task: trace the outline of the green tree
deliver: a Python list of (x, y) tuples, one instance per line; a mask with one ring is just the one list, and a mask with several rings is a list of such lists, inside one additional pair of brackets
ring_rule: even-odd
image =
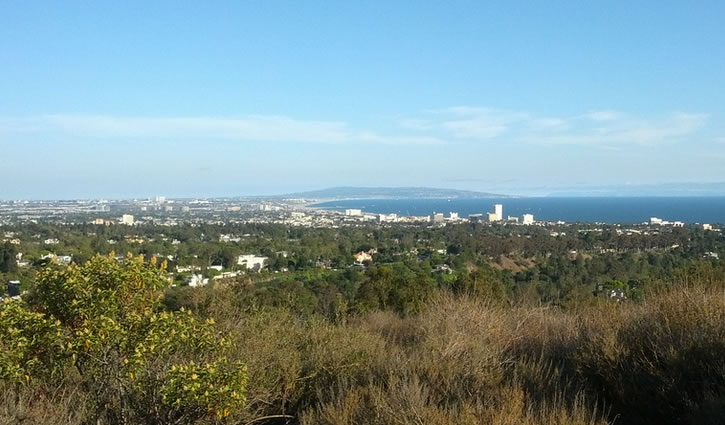
[(5, 273), (11, 273), (17, 271), (16, 253), (17, 254), (16, 250), (14, 246), (8, 242), (7, 242), (0, 246), (0, 272)]
[(508, 299), (508, 294), (505, 286), (493, 270), (486, 268), (479, 268), (471, 272), (459, 275), (452, 287), (453, 291), (457, 293), (463, 293), (490, 299), (496, 301), (504, 301)]

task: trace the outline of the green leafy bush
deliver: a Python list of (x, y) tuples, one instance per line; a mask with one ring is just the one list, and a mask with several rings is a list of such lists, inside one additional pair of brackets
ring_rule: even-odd
[(233, 348), (231, 341), (217, 330), (212, 319), (200, 321), (187, 310), (166, 313), (161, 307), (161, 291), (166, 287), (165, 266), (129, 256), (120, 264), (112, 257), (96, 256), (83, 265), (61, 268), (51, 265), (38, 274), (36, 291), (27, 303), (9, 301), (0, 307), (0, 322), (3, 348), (0, 354), (0, 378), (21, 385), (35, 379), (53, 378), (80, 381), (92, 404), (90, 411), (96, 419), (110, 423), (189, 423), (206, 418), (219, 419), (243, 408), (245, 404), (246, 370), (244, 364), (227, 360), (226, 355)]

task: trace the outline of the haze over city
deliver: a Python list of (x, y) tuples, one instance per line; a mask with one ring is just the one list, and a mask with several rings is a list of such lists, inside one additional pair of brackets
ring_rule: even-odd
[(0, 192), (1, 199), (118, 198), (165, 194), (178, 197), (274, 194), (336, 186), (431, 186), (514, 194), (537, 194), (617, 186), (723, 182), (725, 139), (722, 73), (725, 63), (722, 1), (699, 2), (697, 9), (685, 2), (534, 2), (500, 5), (477, 2), (339, 2), (239, 2), (189, 3), (167, 2), (2, 2), (0, 21), (0, 176), (7, 183)]

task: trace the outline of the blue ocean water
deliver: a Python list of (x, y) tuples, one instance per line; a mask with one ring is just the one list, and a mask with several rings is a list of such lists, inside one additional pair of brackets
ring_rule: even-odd
[(526, 212), (534, 215), (535, 220), (546, 221), (626, 223), (640, 223), (656, 217), (671, 221), (682, 221), (686, 223), (725, 223), (725, 197), (574, 197), (568, 198), (546, 197), (522, 198), (452, 199), (417, 199), (341, 200), (319, 203), (312, 206), (317, 208), (339, 210), (351, 208), (371, 213), (397, 214), (403, 216), (425, 216), (435, 212), (447, 213), (456, 212), (464, 218), (471, 214), (491, 212), (493, 204), (503, 204), (503, 216), (520, 216)]

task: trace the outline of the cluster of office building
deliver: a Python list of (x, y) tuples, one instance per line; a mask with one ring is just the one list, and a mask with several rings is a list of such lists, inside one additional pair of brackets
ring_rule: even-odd
[[(491, 212), (483, 214), (472, 214), (468, 216), (469, 221), (476, 222), (501, 223), (510, 224), (517, 224), (530, 225), (534, 224), (534, 218), (533, 214), (523, 214), (520, 221), (518, 217), (513, 217), (509, 216), (504, 218), (502, 204), (494, 204)], [(440, 224), (446, 221), (456, 221), (460, 220), (458, 213), (451, 212), (447, 218), (441, 213), (433, 213), (430, 217), (430, 224)]]

